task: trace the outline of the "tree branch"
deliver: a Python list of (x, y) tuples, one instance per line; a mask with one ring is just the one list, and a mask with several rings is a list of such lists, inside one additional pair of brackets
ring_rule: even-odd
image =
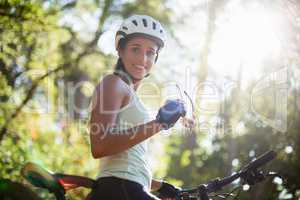
[(73, 0), (75, 1), (72, 1), (62, 6), (60, 10), (63, 10), (61, 11), (68, 9), (70, 9), (76, 6), (77, 2), (77, 0)]
[(1, 128), (0, 133), (0, 143), (7, 132), (8, 128), (8, 126), (13, 120), (15, 118), (19, 115), (21, 111), (27, 103), (31, 100), (34, 95), (35, 92), (41, 81), (52, 74), (56, 73), (61, 70), (65, 69), (68, 66), (74, 66), (78, 64), (82, 58), (90, 53), (96, 46), (99, 39), (103, 32), (102, 29), (103, 25), (109, 14), (109, 9), (113, 2), (113, 0), (105, 0), (105, 3), (102, 14), (99, 20), (98, 27), (93, 40), (89, 42), (84, 51), (78, 55), (76, 59), (72, 62), (67, 62), (53, 70), (48, 71), (47, 73), (35, 80), (33, 84), (29, 90), (28, 91), (26, 96), (22, 102), (16, 109), (13, 113), (6, 121), (3, 127)]
[(64, 69), (65, 68), (70, 65), (66, 64), (65, 64), (61, 66), (56, 68), (56, 69), (48, 71), (47, 73), (35, 80), (31, 87), (28, 91), (26, 96), (22, 102), (16, 109), (10, 117), (8, 118), (3, 126), (0, 131), (0, 140), (1, 142), (4, 136), (7, 132), (8, 125), (12, 122), (13, 119), (17, 117), (26, 104), (31, 100), (40, 82), (44, 79), (52, 74)]

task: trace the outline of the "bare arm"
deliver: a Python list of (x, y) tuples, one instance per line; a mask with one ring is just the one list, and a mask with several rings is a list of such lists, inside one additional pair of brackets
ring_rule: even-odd
[(90, 124), (90, 132), (91, 148), (92, 154), (94, 158), (98, 158), (118, 153), (128, 149), (133, 146), (143, 141), (157, 133), (162, 129), (161, 125), (155, 121), (151, 121), (145, 124), (142, 124), (132, 128), (125, 131), (111, 131), (115, 124), (118, 112), (126, 100), (128, 94), (124, 88), (124, 84), (118, 77), (114, 76), (106, 77), (97, 88), (94, 94), (92, 106), (92, 110)]

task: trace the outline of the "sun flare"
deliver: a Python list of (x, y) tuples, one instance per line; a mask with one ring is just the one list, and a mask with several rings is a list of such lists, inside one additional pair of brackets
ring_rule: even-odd
[(280, 51), (280, 41), (278, 35), (277, 35), (279, 28), (277, 24), (278, 16), (273, 13), (260, 9), (255, 9), (241, 10), (241, 9), (237, 12), (231, 13), (227, 20), (222, 20), (222, 22), (218, 24), (218, 29), (216, 33), (209, 61), (211, 66), (219, 73), (222, 75), (236, 76), (237, 74), (238, 68), (242, 66), (246, 75), (257, 75), (261, 66), (266, 59), (279, 55)]

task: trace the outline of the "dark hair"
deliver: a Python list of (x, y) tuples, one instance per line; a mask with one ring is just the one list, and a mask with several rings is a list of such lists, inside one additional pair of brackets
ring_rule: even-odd
[(115, 71), (125, 71), (125, 67), (121, 58), (119, 57), (115, 66)]
[[(115, 75), (120, 76), (126, 79), (124, 80), (129, 83), (134, 79), (126, 70), (123, 62), (121, 58), (122, 57), (119, 57), (115, 66), (114, 73)], [(126, 45), (129, 40), (124, 38), (120, 39), (118, 48), (122, 50), (125, 49)]]
[[(126, 72), (125, 69), (125, 67), (121, 58), (119, 57), (116, 64), (115, 69), (115, 71), (122, 71)], [(126, 45), (129, 40), (127, 38), (125, 39), (126, 38), (121, 38), (119, 42), (118, 48), (122, 50), (125, 49)]]

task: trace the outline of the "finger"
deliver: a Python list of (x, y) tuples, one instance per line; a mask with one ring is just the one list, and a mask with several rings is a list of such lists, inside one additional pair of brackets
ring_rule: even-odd
[(181, 122), (184, 127), (189, 128), (194, 128), (196, 124), (195, 121), (195, 120), (187, 118), (182, 118), (182, 122)]

